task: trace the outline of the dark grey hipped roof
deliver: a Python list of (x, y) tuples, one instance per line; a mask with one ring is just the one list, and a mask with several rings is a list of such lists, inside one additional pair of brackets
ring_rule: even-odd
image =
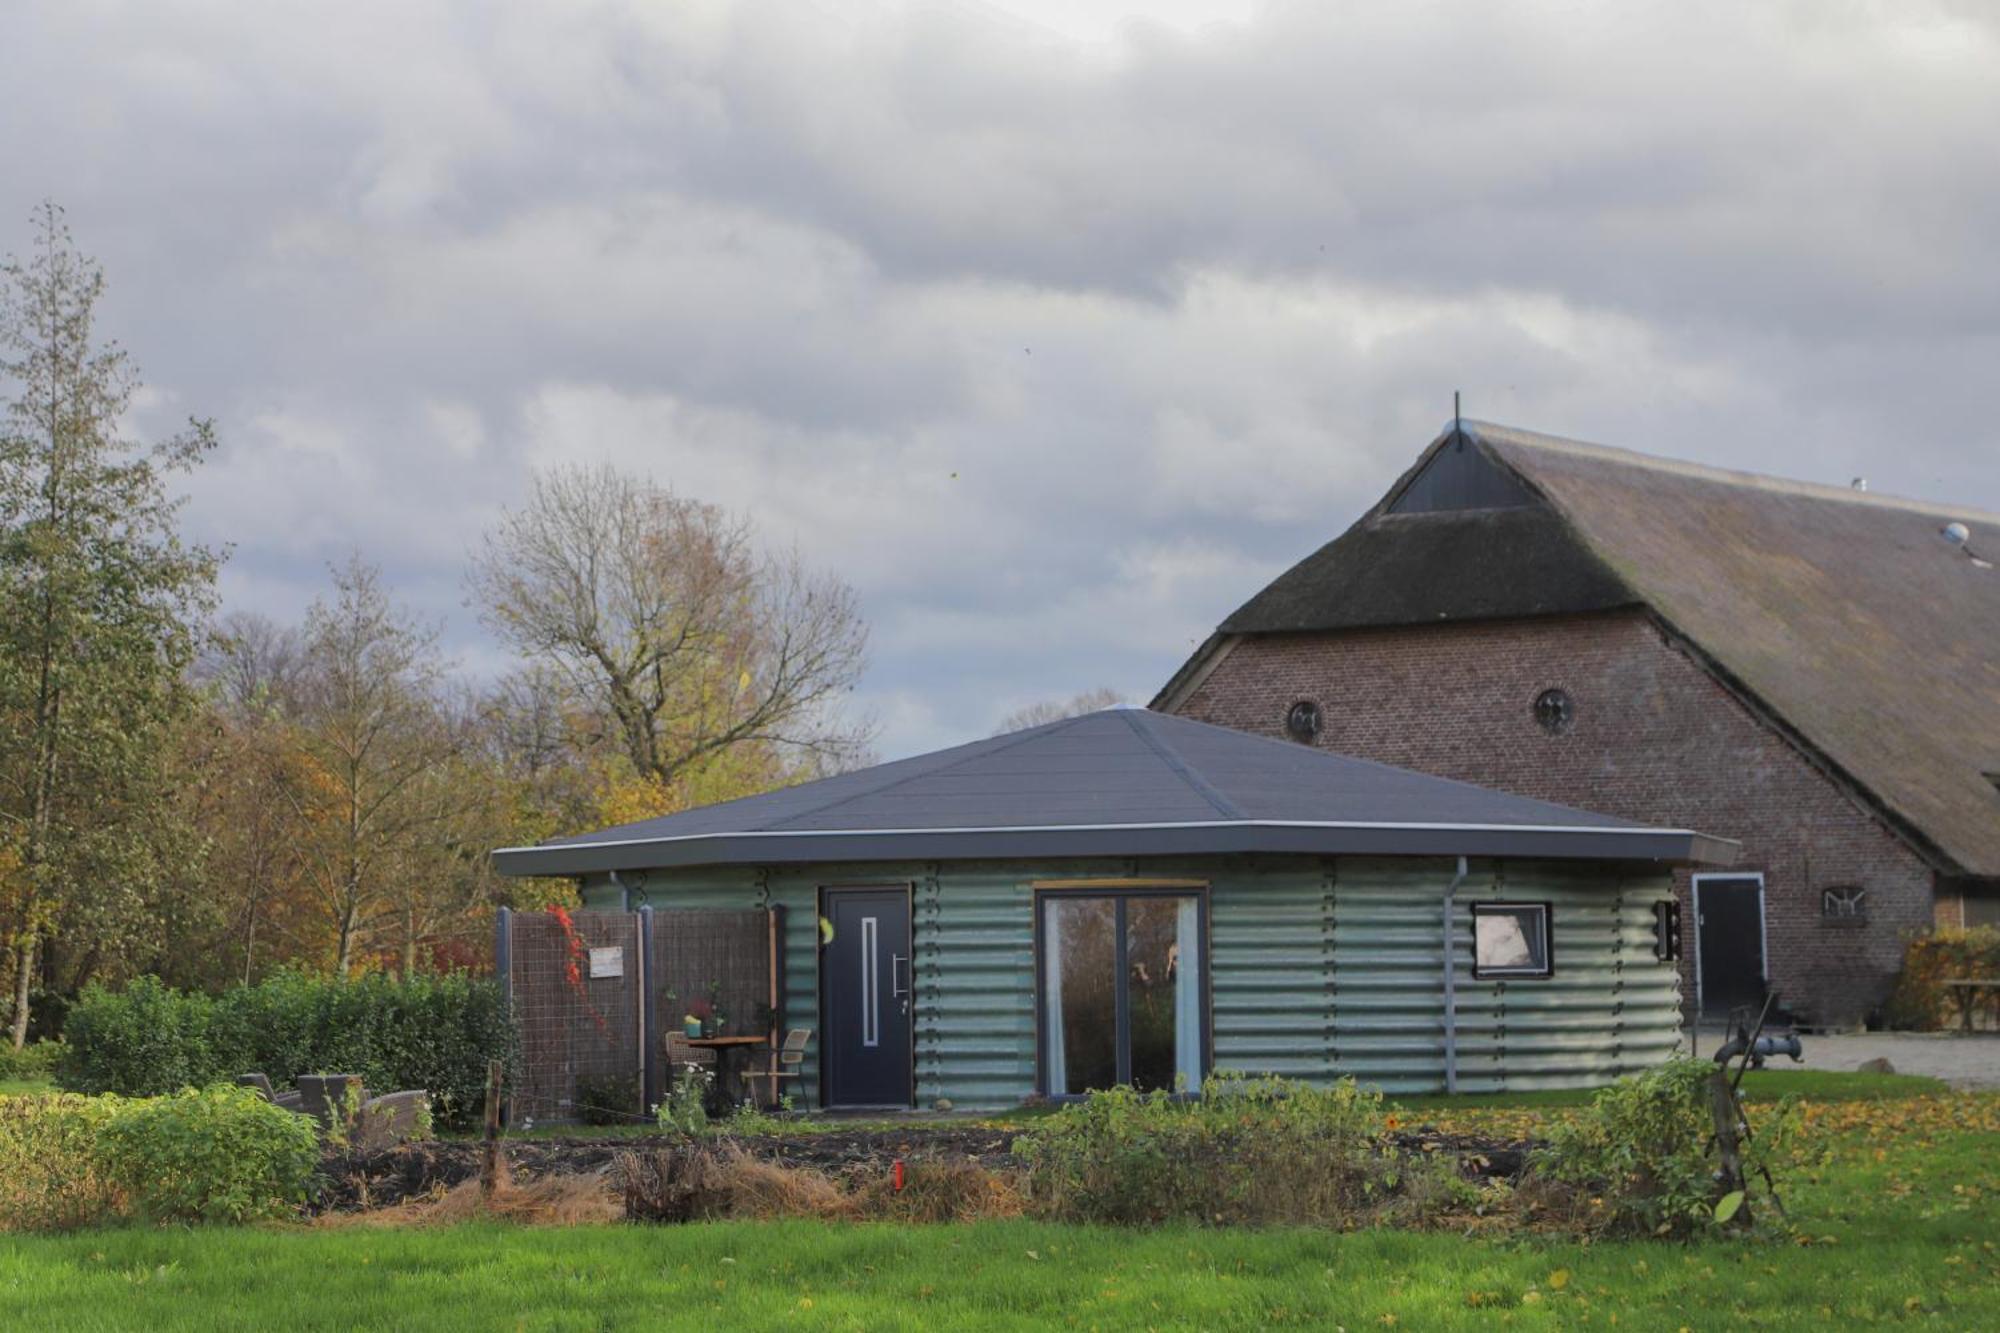
[(571, 875), (674, 866), (908, 859), (1001, 859), (1249, 853), (1456, 855), (1720, 862), (1732, 859), (1735, 845), (1683, 830), (1658, 829), (1141, 709), (1116, 708), (741, 800), (494, 854), (498, 870), (507, 875)]

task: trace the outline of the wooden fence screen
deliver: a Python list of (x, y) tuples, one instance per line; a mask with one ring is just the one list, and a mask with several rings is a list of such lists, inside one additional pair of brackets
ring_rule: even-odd
[(509, 1123), (571, 1122), (593, 1117), (609, 1123), (647, 1118), (666, 1084), (664, 1033), (679, 1030), (687, 1013), (726, 1020), (727, 1033), (772, 1036), (773, 1045), (742, 1065), (761, 1071), (775, 1054), (777, 1016), (783, 1013), (780, 911), (658, 910), (500, 913), (496, 931), (496, 963), (520, 1037), (520, 1063), (509, 1082)]

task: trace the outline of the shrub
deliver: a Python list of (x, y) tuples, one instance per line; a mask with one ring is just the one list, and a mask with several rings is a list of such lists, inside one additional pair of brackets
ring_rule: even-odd
[(17, 1051), (4, 1041), (0, 1041), (0, 1080), (37, 1080), (51, 1078), (65, 1047), (58, 1039), (30, 1043)]
[(123, 1190), (136, 1212), (157, 1221), (234, 1223), (279, 1215), (301, 1204), (319, 1156), (318, 1138), (311, 1120), (267, 1103), (251, 1089), (217, 1086), (129, 1104), (118, 1109), (98, 1131), (100, 1168)]
[(1903, 965), (1888, 1005), (1888, 1016), (1892, 1026), (1930, 1030), (1959, 1024), (1958, 1001), (1943, 988), (1944, 980), (2000, 976), (2000, 927), (1985, 926), (1962, 930), (1940, 930), (1908, 940)]
[(60, 1230), (97, 1223), (118, 1214), (122, 1195), (100, 1158), (98, 1136), (121, 1106), (119, 1099), (50, 1094), (0, 1098), (0, 1230)]
[[(1541, 1181), (1568, 1187), (1571, 1221), (1583, 1230), (1682, 1237), (1714, 1225), (1721, 1195), (1709, 1085), (1718, 1067), (1708, 1060), (1676, 1059), (1654, 1070), (1622, 1080), (1598, 1092), (1582, 1114), (1553, 1128), (1548, 1143), (1531, 1155), (1530, 1172)], [(1758, 1135), (1741, 1147), (1746, 1178), (1777, 1155), (1796, 1116), (1789, 1098), (1765, 1116)]]
[(639, 1119), (640, 1090), (637, 1076), (612, 1074), (598, 1077), (578, 1076), (576, 1083), (575, 1108), (582, 1124), (595, 1126), (626, 1124)]
[(57, 1069), (61, 1085), (73, 1091), (158, 1095), (262, 1070), (278, 1088), (293, 1084), (301, 1073), (359, 1073), (372, 1093), (425, 1088), (441, 1121), (465, 1126), (478, 1120), (489, 1059), (512, 1060), (516, 1038), (500, 989), (493, 980), (461, 974), (416, 977), (404, 984), (378, 974), (347, 982), (282, 972), (256, 985), (234, 989), (215, 999), (176, 992), (146, 977), (119, 993), (88, 987), (70, 1016), (68, 1048)]
[(1183, 1100), (1119, 1087), (1063, 1109), (1017, 1139), (1014, 1151), (1030, 1163), (1030, 1196), (1040, 1212), (1069, 1220), (1147, 1224), (1178, 1220), (1223, 1223), (1337, 1222), (1393, 1190), (1400, 1164), (1377, 1143), (1382, 1130), (1381, 1097), (1345, 1080), (1323, 1090), (1279, 1079), (1216, 1075), (1205, 1084), (1200, 1100)]
[(63, 1089), (90, 1094), (110, 1092), (130, 1097), (155, 1096), (211, 1081), (218, 1076), (217, 1055), (213, 1045), (214, 1004), (207, 996), (177, 992), (153, 977), (140, 977), (119, 993), (96, 986), (87, 987), (67, 1016), (65, 1046), (56, 1073)]

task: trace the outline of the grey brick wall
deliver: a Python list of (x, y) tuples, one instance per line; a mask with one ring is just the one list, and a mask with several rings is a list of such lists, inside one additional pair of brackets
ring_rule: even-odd
[[(1739, 869), (1765, 874), (1768, 971), (1786, 1002), (1810, 1022), (1839, 1026), (1857, 1021), (1881, 1004), (1900, 965), (1905, 935), (1957, 920), (1957, 898), (1934, 899), (1932, 872), (1899, 837), (1860, 806), (1669, 639), (1641, 612), (1255, 638), (1242, 641), (1177, 711), (1213, 723), (1280, 737), (1292, 702), (1315, 699), (1325, 720), (1319, 746), (1642, 821), (1697, 829), (1743, 842)], [(1549, 734), (1533, 718), (1533, 700), (1550, 686), (1564, 688), (1574, 700), (1574, 722), (1564, 734)], [(1866, 889), (1867, 920), (1827, 920), (1821, 913), (1821, 889), (1849, 885)], [(1692, 998), (1693, 917), (1688, 914), (1683, 993)], [(1689, 877), (1681, 872), (1676, 881), (1687, 914)]]

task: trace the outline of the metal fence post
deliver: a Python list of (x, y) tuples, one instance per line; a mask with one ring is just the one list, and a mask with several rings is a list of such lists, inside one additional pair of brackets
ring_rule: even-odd
[(510, 908), (503, 906), (496, 912), (495, 943), (495, 975), (500, 991), (502, 1014), (511, 1021), (513, 1014), (512, 933), (513, 912)]
[(652, 973), (654, 915), (650, 904), (638, 909), (639, 939), (637, 970), (640, 990), (637, 1005), (642, 1097), (642, 1112), (650, 1115), (660, 1098), (660, 1084), (654, 1033), (658, 1032), (657, 998)]

